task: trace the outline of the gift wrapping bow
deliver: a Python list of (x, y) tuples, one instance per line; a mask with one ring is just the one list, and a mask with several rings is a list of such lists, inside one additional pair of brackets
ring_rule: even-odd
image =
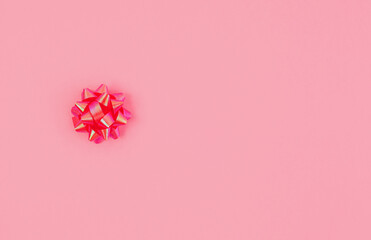
[(93, 141), (96, 143), (100, 143), (110, 137), (116, 140), (119, 136), (119, 126), (126, 124), (131, 117), (131, 113), (123, 107), (124, 100), (125, 98), (122, 93), (118, 93), (110, 94), (106, 85), (102, 84), (96, 91), (93, 91), (88, 88), (85, 88), (82, 93), (82, 101), (78, 101), (72, 108), (71, 111), (74, 116), (72, 118), (75, 129), (78, 132), (89, 132), (89, 141)]

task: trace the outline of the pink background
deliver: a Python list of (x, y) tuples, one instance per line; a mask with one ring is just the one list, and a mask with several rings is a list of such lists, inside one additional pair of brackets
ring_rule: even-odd
[[(116, 240), (120, 239), (181, 240), (232, 240), (371, 239), (371, 14), (371, 1), (362, 0), (290, 1), (259, 0), (123, 1), (116, 0), (96, 1), (0, 0), (0, 100), (1, 104), (0, 217), (0, 240)], [(112, 91), (124, 91), (127, 95), (127, 107), (135, 116), (124, 129), (122, 138), (98, 145), (88, 142), (86, 134), (73, 132), (70, 109), (85, 87), (96, 88), (101, 83), (106, 83)]]

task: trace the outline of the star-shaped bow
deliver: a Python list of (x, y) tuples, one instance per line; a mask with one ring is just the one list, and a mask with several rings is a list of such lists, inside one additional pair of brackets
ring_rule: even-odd
[(82, 93), (82, 101), (78, 101), (72, 108), (71, 111), (74, 116), (72, 118), (75, 129), (78, 132), (89, 132), (89, 141), (93, 141), (96, 143), (100, 143), (110, 137), (116, 140), (119, 136), (119, 131), (118, 127), (126, 124), (131, 117), (131, 113), (123, 107), (125, 97), (124, 97), (122, 93), (118, 93), (110, 94), (106, 85), (102, 84), (97, 90), (93, 91), (88, 88), (85, 88)]

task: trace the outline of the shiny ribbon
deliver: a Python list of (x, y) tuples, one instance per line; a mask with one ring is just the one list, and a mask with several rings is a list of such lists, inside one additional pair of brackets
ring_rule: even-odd
[(119, 131), (118, 127), (126, 124), (131, 117), (131, 113), (123, 107), (124, 100), (125, 98), (122, 93), (109, 94), (107, 86), (103, 84), (95, 91), (85, 88), (82, 93), (82, 101), (78, 101), (72, 108), (71, 111), (74, 116), (72, 118), (75, 130), (78, 132), (88, 132), (89, 134), (88, 140), (100, 143), (110, 137), (116, 140), (119, 136)]

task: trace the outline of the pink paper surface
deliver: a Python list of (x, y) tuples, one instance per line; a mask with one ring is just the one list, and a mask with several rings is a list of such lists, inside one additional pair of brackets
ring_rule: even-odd
[[(371, 2), (366, 0), (282, 1), (260, 0), (121, 1), (117, 0), (99, 1), (75, 0), (57, 1), (35, 0), (0, 0), (0, 98), (1, 102), (0, 173), (0, 240), (143, 240), (196, 240), (200, 239), (219, 240), (323, 240), (371, 240), (371, 13)], [(97, 145), (88, 141), (87, 134), (76, 133), (73, 129), (70, 110), (85, 86), (94, 89), (102, 83), (108, 84), (109, 90), (126, 93), (126, 106), (134, 114), (127, 126), (121, 128), (122, 138)]]

